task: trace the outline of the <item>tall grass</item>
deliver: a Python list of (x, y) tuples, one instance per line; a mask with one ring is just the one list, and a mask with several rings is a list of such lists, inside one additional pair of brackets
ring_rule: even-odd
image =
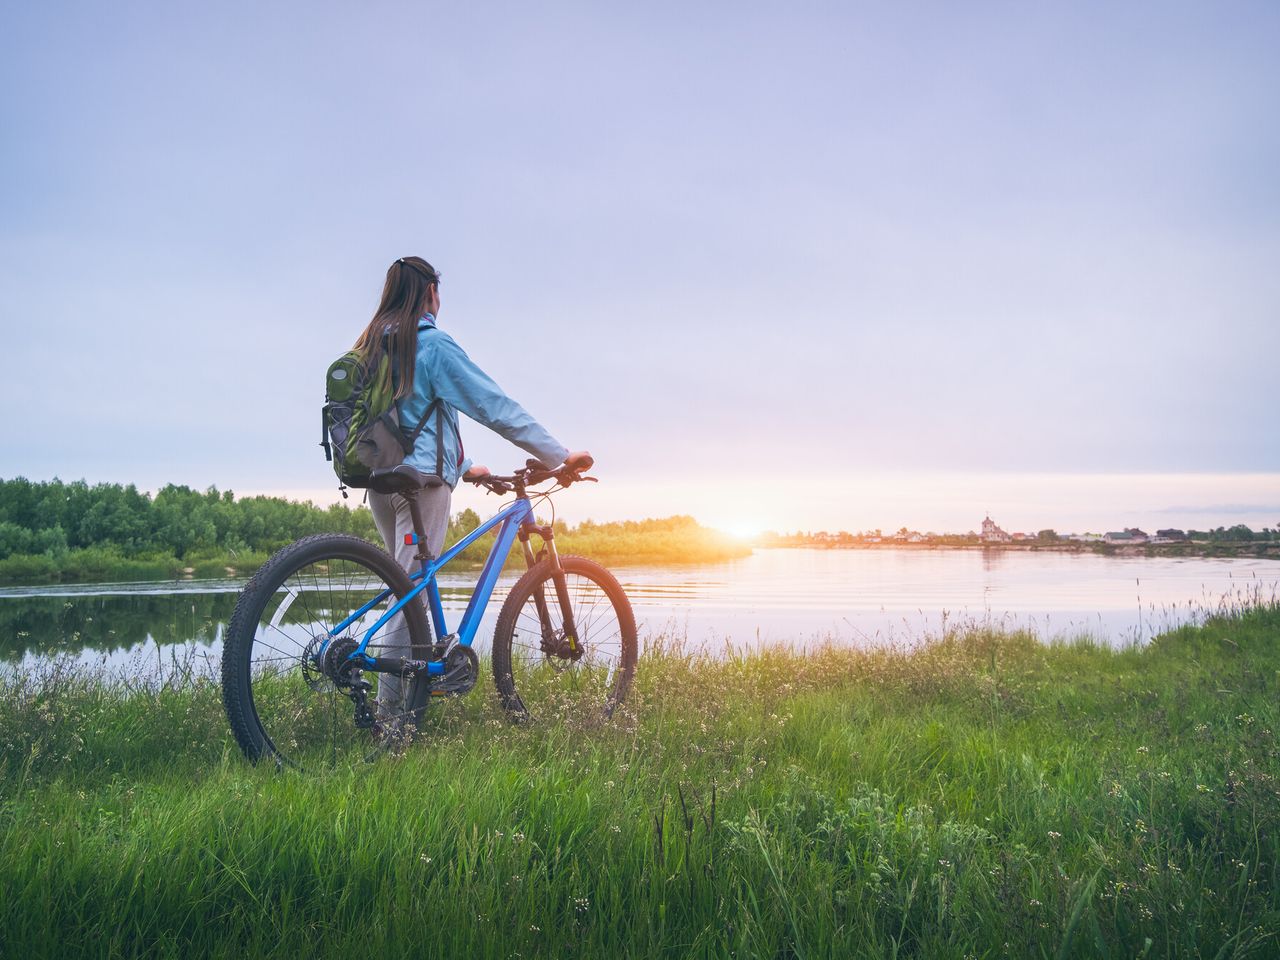
[(422, 738), (401, 755), (320, 775), (283, 774), (245, 764), (230, 741), (215, 685), (201, 670), (177, 664), (160, 682), (124, 682), (46, 667), (45, 673), (6, 681), (0, 724), (0, 952), (6, 956), (331, 955), (702, 957), (1262, 957), (1280, 955), (1280, 700), (1280, 607), (1266, 602), (1167, 633), (1146, 647), (1115, 650), (1087, 642), (1044, 644), (1031, 635), (967, 627), (906, 650), (766, 650), (713, 660), (652, 643), (630, 704), (611, 724), (510, 726), (486, 689), (435, 707)]

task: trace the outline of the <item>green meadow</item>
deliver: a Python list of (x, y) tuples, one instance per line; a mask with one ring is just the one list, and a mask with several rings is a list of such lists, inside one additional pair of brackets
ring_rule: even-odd
[(1277, 957), (1280, 948), (1280, 606), (1264, 602), (1170, 632), (1143, 649), (1113, 650), (1086, 640), (1054, 644), (972, 625), (903, 649), (733, 652), (707, 659), (658, 643), (642, 658), (635, 695), (611, 723), (510, 725), (497, 708), (489, 681), (466, 698), (436, 704), (420, 738), (401, 753), (315, 775), (248, 766), (231, 742), (216, 683), (179, 663), (153, 684), (91, 675), (58, 666), (4, 681), (0, 750), (0, 954), (13, 957), (80, 956), (857, 957)]

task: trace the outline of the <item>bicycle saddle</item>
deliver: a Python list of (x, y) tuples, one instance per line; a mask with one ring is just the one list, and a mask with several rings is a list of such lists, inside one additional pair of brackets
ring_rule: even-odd
[(386, 494), (404, 494), (416, 491), (424, 487), (434, 487), (442, 485), (444, 481), (438, 476), (424, 473), (407, 464), (402, 463), (391, 467), (375, 469), (371, 472), (367, 487), (372, 490)]

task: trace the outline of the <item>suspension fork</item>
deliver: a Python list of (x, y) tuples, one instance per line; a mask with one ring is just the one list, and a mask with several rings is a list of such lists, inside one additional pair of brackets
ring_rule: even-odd
[[(580, 655), (580, 646), (565, 574), (559, 560), (553, 530), (549, 525), (544, 527), (530, 527), (520, 530), (520, 536), (527, 565), (532, 568), (544, 554), (552, 566), (552, 579), (564, 624), (564, 636), (574, 653)], [(543, 583), (534, 589), (534, 600), (542, 631), (542, 645), (545, 652), (552, 653), (558, 645)], [(529, 542), (530, 533), (537, 533), (544, 542), (543, 550), (536, 557)]]

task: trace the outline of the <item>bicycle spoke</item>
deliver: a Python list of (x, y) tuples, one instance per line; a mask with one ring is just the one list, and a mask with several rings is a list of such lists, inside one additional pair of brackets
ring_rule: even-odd
[[(377, 711), (397, 725), (416, 720), (426, 688), (413, 676), (393, 685), (385, 684), (385, 674), (366, 674), (349, 664), (348, 655), (368, 630), (408, 591), (407, 581), (389, 556), (354, 538), (337, 536), (299, 543), (268, 562), (282, 567), (279, 581), (265, 580), (251, 598), (241, 600), (252, 612), (253, 623), (233, 617), (237, 632), (228, 638), (227, 651), (235, 650), (232, 665), (240, 673), (232, 688), (245, 693), (227, 698), (237, 739), (251, 756), (271, 753), (288, 764), (334, 766), (348, 758), (357, 760), (383, 748), (373, 728), (357, 725), (362, 699), (366, 715)], [(417, 630), (426, 630), (425, 618), (416, 618), (412, 631), (403, 612), (371, 638), (371, 653), (411, 647)], [(341, 632), (334, 629), (381, 594), (387, 594)], [(224, 686), (235, 679), (224, 666)], [(337, 554), (324, 553), (329, 542), (333, 543)], [(290, 550), (299, 556), (297, 562), (289, 563)]]
[[(568, 607), (573, 617), (574, 630), (571, 636), (564, 621), (564, 610), (548, 569), (525, 575), (541, 579), (516, 585), (495, 634), (495, 677), (510, 709), (527, 716), (589, 716), (605, 709), (620, 696), (634, 666), (634, 622), (624, 595), (605, 571), (586, 561), (569, 558), (563, 562)], [(539, 593), (543, 596), (547, 625), (538, 609)], [(613, 596), (602, 583), (613, 583)]]

